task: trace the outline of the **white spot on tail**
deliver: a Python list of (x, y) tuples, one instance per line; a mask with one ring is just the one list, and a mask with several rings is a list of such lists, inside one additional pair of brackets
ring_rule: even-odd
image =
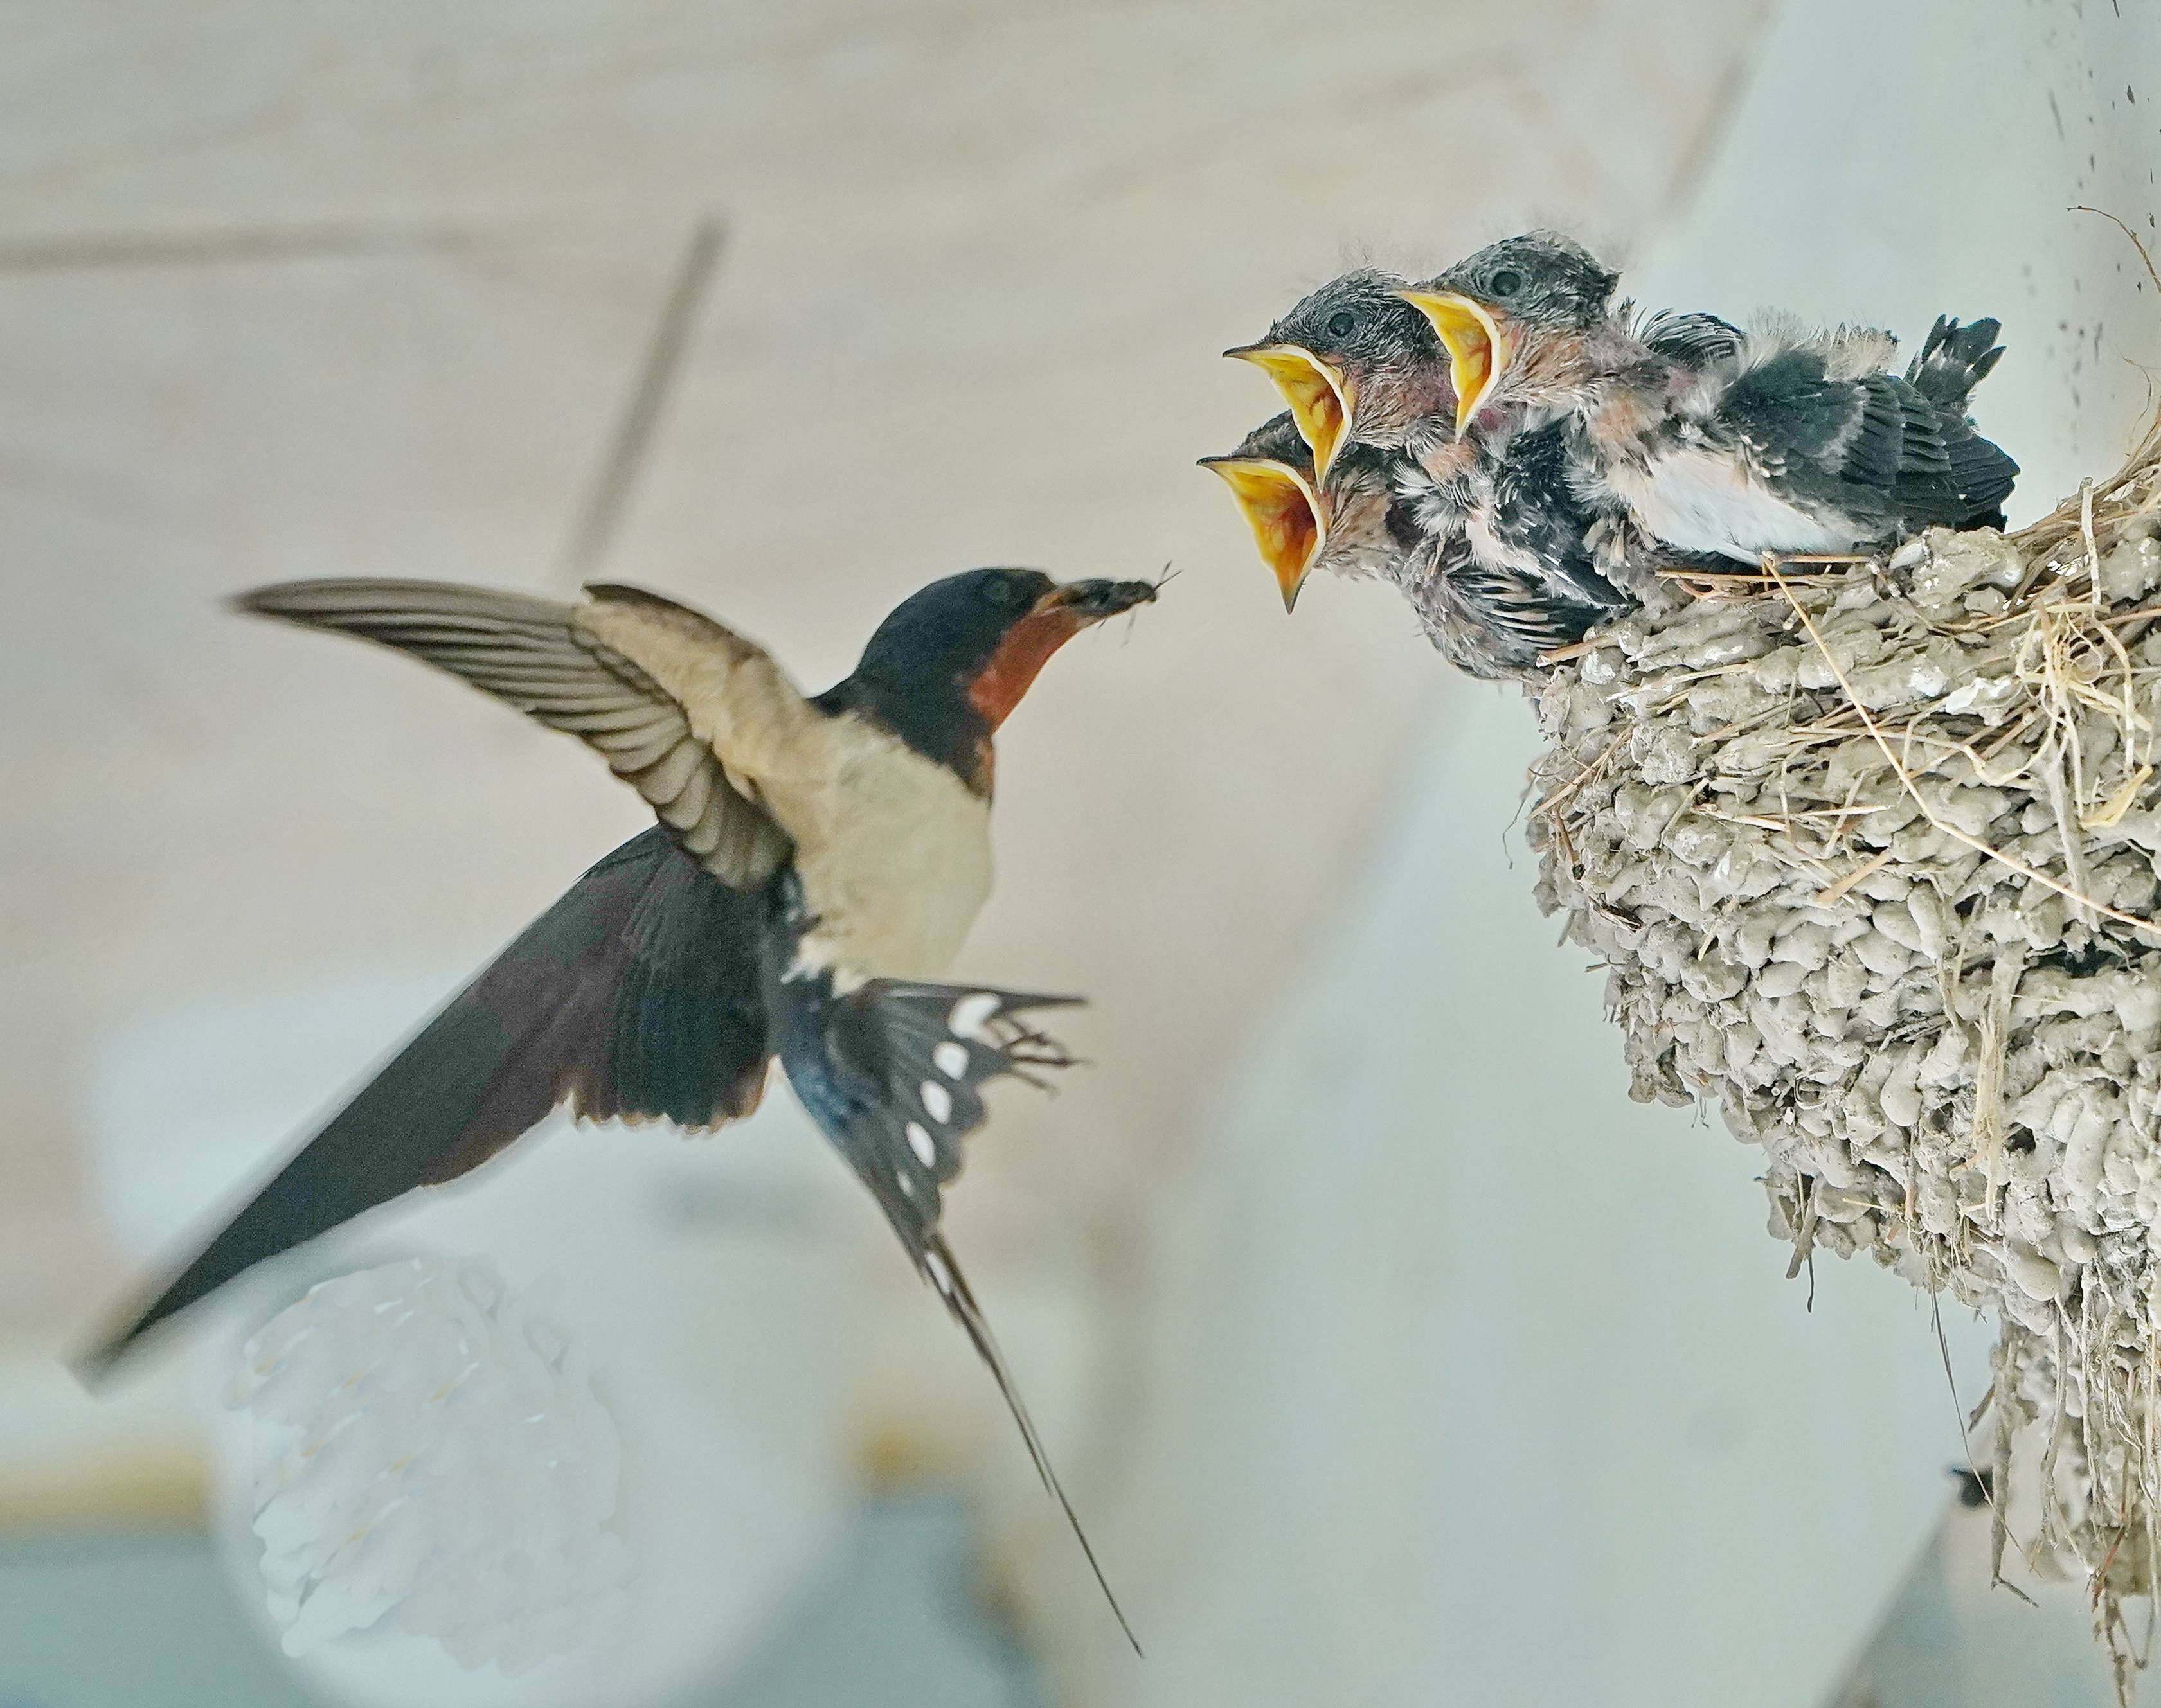
[(950, 1119), (953, 1100), (945, 1088), (935, 1081), (926, 1080), (919, 1087), (920, 1096), (924, 1108), (934, 1121), (943, 1124)]
[(971, 994), (956, 1001), (949, 1014), (948, 1028), (959, 1037), (986, 1041), (982, 1028), (998, 1011), (1000, 999), (997, 994), (986, 992)]
[(940, 1254), (936, 1250), (927, 1250), (923, 1254), (925, 1268), (940, 1292), (949, 1294), (952, 1291), (952, 1282), (950, 1270)]
[(934, 1050), (932, 1059), (938, 1070), (956, 1081), (962, 1080), (967, 1070), (970, 1058), (966, 1046), (950, 1040), (940, 1041)]
[(909, 1145), (919, 1160), (927, 1168), (934, 1167), (937, 1155), (929, 1134), (919, 1123), (911, 1121), (907, 1124), (905, 1130)]

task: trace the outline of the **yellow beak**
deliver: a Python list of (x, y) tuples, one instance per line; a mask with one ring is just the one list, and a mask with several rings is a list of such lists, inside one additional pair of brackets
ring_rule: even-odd
[(1299, 591), (1320, 549), (1324, 534), (1320, 508), (1313, 489), (1301, 472), (1284, 464), (1265, 459), (1221, 457), (1201, 459), (1200, 465), (1219, 475), (1230, 488), (1252, 534), (1261, 556), (1278, 582), (1287, 613), (1294, 609)]
[(1225, 351), (1226, 356), (1246, 361), (1261, 367), (1275, 383), (1290, 410), (1298, 429), (1314, 453), (1316, 481), (1324, 477), (1333, 458), (1346, 436), (1354, 404), (1353, 390), (1348, 381), (1330, 365), (1298, 345), (1247, 345)]
[(1511, 353), (1507, 334), (1481, 304), (1456, 293), (1413, 291), (1400, 292), (1401, 298), (1424, 314), (1450, 354), (1452, 385), (1457, 397), (1456, 430), (1460, 436), (1474, 418)]

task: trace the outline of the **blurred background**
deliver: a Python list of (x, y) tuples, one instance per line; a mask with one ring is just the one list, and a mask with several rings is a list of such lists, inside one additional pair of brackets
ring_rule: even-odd
[[(2161, 31), (2115, 5), (1448, 0), (1446, 4), (664, 3), (273, 5), (17, 7), (0, 64), (0, 577), (11, 611), (0, 709), (0, 1704), (10, 1708), (332, 1703), (1355, 1705), (1469, 1700), (1926, 1707), (2109, 1700), (2076, 1602), (1987, 1591), (1986, 1522), (1956, 1505), (1960, 1404), (1981, 1392), (1988, 1337), (1870, 1272), (1786, 1280), (1746, 1152), (1687, 1113), (1634, 1108), (1589, 974), (1536, 914), (1513, 813), (1536, 732), (1516, 695), (1450, 679), (1387, 589), (1316, 585), (1288, 622), (1224, 493), (1194, 467), (1275, 408), (1258, 375), (1217, 359), (1326, 276), (1368, 259), (1415, 274), (1534, 223), (1581, 234), (1653, 302), (1879, 320), (1913, 340), (1937, 311), (2002, 316), (2011, 350), (1981, 418), (2025, 465), (2025, 516), (2118, 460), (2161, 359), (2150, 281), (2098, 205), (2150, 234)], [(601, 573), (680, 595), (769, 644), (808, 688), (840, 677), (884, 610), (936, 574), (999, 561), (1075, 576), (1181, 571), (1159, 605), (1061, 657), (1001, 738), (997, 891), (962, 958), (963, 976), (1091, 996), (1063, 1032), (1092, 1063), (1052, 1102), (1012, 1088), (976, 1145), (950, 1223), (1150, 1658), (1129, 1656), (969, 1352), (787, 1098), (712, 1141), (554, 1124), (474, 1186), (322, 1243), (206, 1312), (107, 1399), (86, 1398), (59, 1361), (107, 1307), (595, 859), (646, 821), (589, 755), (405, 663), (226, 615), (221, 594), (294, 575), (419, 575), (565, 593)], [(412, 1254), (489, 1259), (513, 1289), (541, 1288), (620, 1431), (628, 1607), (607, 1652), (469, 1671), (395, 1619), (288, 1658), (265, 1612), (246, 1495), (249, 1418), (227, 1402), (245, 1337), (314, 1281)]]

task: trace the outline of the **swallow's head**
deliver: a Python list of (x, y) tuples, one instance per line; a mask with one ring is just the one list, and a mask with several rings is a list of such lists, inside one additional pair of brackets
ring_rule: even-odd
[(1315, 484), (1313, 456), (1290, 412), (1284, 412), (1252, 431), (1229, 454), (1201, 459), (1199, 464), (1225, 480), (1249, 527), (1263, 560), (1275, 578), (1287, 611), (1294, 607), (1299, 591), (1321, 547), (1324, 531), (1321, 510)]
[(1276, 382), (1313, 456), (1317, 476), (1323, 479), (1347, 442), (1396, 443), (1415, 420), (1450, 406), (1445, 354), (1424, 317), (1401, 299), (1404, 280), (1375, 269), (1360, 269), (1331, 281), (1302, 299), (1256, 344), (1235, 347), (1224, 354), (1258, 365)]
[(1534, 401), (1535, 355), (1549, 347), (1578, 342), (1606, 316), (1617, 278), (1579, 244), (1557, 233), (1539, 231), (1492, 244), (1425, 283), (1403, 293), (1403, 300), (1422, 313), (1448, 352), (1456, 403), (1456, 431), (1466, 432), (1483, 409), (1504, 401)]
[(912, 745), (972, 776), (990, 736), (1021, 699), (1049, 657), (1072, 636), (1109, 617), (1154, 600), (1154, 582), (1093, 579), (1060, 584), (1038, 570), (987, 567), (945, 577), (917, 591), (891, 612), (872, 636), (850, 680), (849, 702), (867, 706)]

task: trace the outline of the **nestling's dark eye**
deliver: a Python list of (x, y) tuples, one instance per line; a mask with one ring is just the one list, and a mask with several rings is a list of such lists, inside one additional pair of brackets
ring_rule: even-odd
[(1497, 298), (1510, 298), (1518, 293), (1521, 288), (1523, 282), (1520, 273), (1512, 268), (1504, 268), (1493, 274), (1490, 281), (1491, 293)]
[(1326, 324), (1326, 330), (1332, 337), (1341, 338), (1348, 336), (1356, 326), (1356, 317), (1347, 309), (1333, 314)]

